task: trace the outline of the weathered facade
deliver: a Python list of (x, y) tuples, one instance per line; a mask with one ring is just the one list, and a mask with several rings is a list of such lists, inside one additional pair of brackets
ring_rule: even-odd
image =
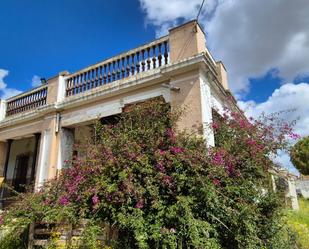
[(48, 80), (46, 84), (7, 100), (1, 100), (0, 107), (0, 168), (6, 183), (11, 184), (15, 189), (20, 190), (22, 185), (33, 182), (36, 189), (47, 180), (54, 178), (64, 166), (64, 161), (73, 155), (73, 143), (85, 140), (90, 131), (89, 125), (101, 118), (121, 113), (126, 105), (161, 96), (174, 108), (180, 107), (185, 108), (185, 112), (178, 124), (178, 129), (193, 131), (202, 126), (203, 130), (202, 135), (206, 138), (209, 145), (214, 145), (214, 138), (211, 130), (207, 129), (206, 124), (212, 122), (212, 109), (221, 111), (230, 104), (232, 97), (229, 91), (225, 69), (222, 62), (216, 62), (206, 48), (205, 35), (196, 21), (192, 21), (183, 25), (170, 30), (168, 35), (150, 43), (103, 61), (74, 73), (62, 72)]

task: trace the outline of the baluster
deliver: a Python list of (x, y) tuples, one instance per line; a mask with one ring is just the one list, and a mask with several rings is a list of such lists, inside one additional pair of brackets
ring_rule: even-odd
[(154, 44), (153, 49), (153, 59), (152, 57), (153, 64), (153, 68), (156, 68), (156, 47)]
[(142, 63), (141, 61), (142, 66), (142, 70), (144, 73), (145, 69), (145, 63), (146, 65), (145, 60), (145, 50), (144, 49), (140, 52), (142, 52)]
[(24, 112), (26, 110), (27, 102), (27, 96), (25, 96), (24, 99), (25, 99), (24, 102)]
[(126, 56), (126, 77), (129, 77), (130, 75), (130, 63), (129, 59), (130, 61), (130, 56), (128, 56), (130, 55)]
[(104, 68), (104, 78), (103, 76), (104, 80), (104, 84), (106, 84), (107, 78), (106, 69), (107, 71), (107, 66), (105, 63)]
[[(72, 95), (75, 95), (75, 91), (76, 87), (77, 76), (74, 76), (73, 78), (72, 91)], [(41, 99), (41, 96), (40, 97)]]
[(44, 106), (46, 103), (47, 97), (47, 93), (48, 89), (46, 87), (43, 91), (44, 94), (42, 95), (44, 96), (43, 101)]
[(99, 67), (97, 67), (95, 71), (96, 71), (95, 83), (95, 87), (97, 87), (99, 84), (99, 80), (98, 73)]
[(167, 45), (168, 45), (166, 40), (164, 43), (164, 56), (165, 64), (168, 64), (168, 50)]
[(82, 91), (83, 92), (87, 90), (87, 74), (88, 73), (84, 72), (83, 82)]
[[(42, 91), (40, 91), (42, 90), (38, 91), (39, 97), (39, 101), (38, 106), (41, 106), (42, 104)], [(73, 91), (74, 93), (74, 90)]]
[(21, 102), (20, 111), (22, 111), (23, 107), (23, 98), (21, 98)]
[(119, 81), (120, 77), (120, 59), (117, 59), (117, 78)]
[(136, 68), (138, 74), (140, 71), (140, 57), (139, 59), (140, 55), (140, 53), (139, 50), (136, 54), (137, 61)]
[(27, 96), (23, 97), (23, 100), (22, 111), (25, 111), (26, 103), (26, 97)]
[(135, 62), (134, 64), (135, 59), (135, 55), (134, 52), (131, 56), (131, 72), (133, 76), (135, 73)]
[(108, 83), (112, 82), (111, 81), (111, 62), (109, 62), (108, 65)]
[[(71, 96), (71, 87), (72, 85), (73, 77), (71, 77), (68, 82), (68, 96)], [(37, 95), (35, 95), (35, 98), (37, 102)]]
[(149, 71), (151, 66), (150, 53), (150, 47), (148, 47), (147, 50), (147, 68)]
[(161, 67), (162, 63), (162, 57), (161, 48), (162, 44), (160, 43), (158, 44), (158, 48), (159, 52), (158, 50), (159, 55), (158, 53), (158, 59), (159, 67)]
[(91, 89), (95, 87), (95, 71), (93, 68), (91, 71)]
[(29, 106), (29, 109), (33, 109), (33, 105), (32, 107), (33, 102), (33, 98), (34, 98), (33, 94), (31, 94)]
[(122, 63), (121, 67), (122, 69), (121, 70), (122, 74), (122, 78), (125, 78), (125, 57), (124, 57), (121, 59)]
[(112, 74), (112, 81), (115, 81), (116, 79), (116, 72), (115, 65), (115, 61), (112, 62), (113, 67)]
[(91, 89), (91, 80), (90, 71), (87, 71), (87, 90)]
[(103, 76), (102, 77), (102, 72), (103, 68), (101, 64), (99, 71), (100, 72), (99, 79), (99, 86), (103, 85), (102, 84)]
[(79, 86), (78, 91), (80, 94), (83, 90), (83, 78), (84, 74), (82, 72), (80, 75)]
[(75, 80), (74, 89), (73, 91), (74, 95), (78, 93), (79, 78), (79, 75), (77, 75)]

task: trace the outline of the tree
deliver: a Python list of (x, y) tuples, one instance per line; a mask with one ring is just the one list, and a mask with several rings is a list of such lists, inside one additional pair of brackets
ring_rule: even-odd
[(301, 174), (305, 175), (309, 175), (309, 136), (307, 136), (298, 141), (292, 148), (290, 153), (291, 159), (291, 160), (294, 165), (299, 171)]

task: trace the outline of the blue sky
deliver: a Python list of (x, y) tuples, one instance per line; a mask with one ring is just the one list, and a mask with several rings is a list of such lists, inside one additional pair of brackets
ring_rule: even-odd
[(149, 27), (145, 28), (143, 16), (138, 1), (66, 0), (55, 0), (51, 1), (41, 0), (22, 1), (18, 0), (0, 0), (0, 68), (9, 70), (9, 75), (5, 78), (5, 82), (11, 88), (22, 90), (30, 89), (32, 78), (35, 75), (48, 78), (64, 70), (74, 71), (101, 60), (149, 41), (155, 37), (155, 31)]
[[(168, 29), (196, 17), (201, 0), (120, 0), (114, 1), (92, 0), (0, 0), (0, 98), (30, 89), (42, 77), (49, 78), (64, 70), (72, 72), (150, 41), (157, 37), (167, 33)], [(229, 84), (240, 105), (245, 111), (247, 115), (257, 117), (263, 112), (269, 113), (289, 109), (296, 109), (293, 113), (286, 114), (283, 118), (289, 120), (299, 119), (295, 129), (302, 137), (309, 134), (309, 0), (258, 0), (207, 0), (199, 19), (207, 35), (207, 46), (215, 58), (224, 62), (228, 72)], [(286, 167), (292, 168), (286, 153), (277, 160)]]

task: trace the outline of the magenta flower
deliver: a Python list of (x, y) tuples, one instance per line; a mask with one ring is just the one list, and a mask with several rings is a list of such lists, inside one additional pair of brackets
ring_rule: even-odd
[(94, 195), (92, 198), (93, 205), (97, 205), (100, 201), (97, 195)]
[(169, 128), (169, 129), (166, 130), (166, 135), (168, 136), (172, 143), (176, 143), (175, 142), (176, 139), (175, 134), (173, 130)]
[(212, 122), (212, 128), (216, 130), (217, 129), (219, 128), (219, 124), (214, 122), (213, 124)]
[(184, 152), (184, 148), (178, 147), (171, 147), (170, 150), (173, 154), (183, 153)]
[(139, 199), (139, 200), (135, 206), (135, 208), (142, 209), (144, 206), (144, 199)]
[(256, 141), (250, 138), (250, 139), (247, 140), (247, 144), (250, 145), (256, 145)]
[(59, 204), (64, 206), (69, 204), (69, 199), (68, 201), (67, 197), (63, 196), (59, 199)]
[(220, 184), (220, 180), (216, 179), (215, 179), (212, 181), (214, 185), (218, 186)]

